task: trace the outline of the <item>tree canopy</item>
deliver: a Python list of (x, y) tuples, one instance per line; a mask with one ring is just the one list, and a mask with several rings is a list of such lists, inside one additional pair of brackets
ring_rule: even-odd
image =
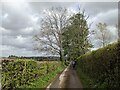
[(65, 28), (65, 32), (63, 34), (63, 41), (64, 55), (68, 57), (70, 59), (75, 59), (79, 56), (87, 52), (92, 45), (90, 43), (88, 39), (89, 32), (89, 28), (87, 22), (88, 17), (85, 16), (84, 12), (82, 13), (79, 12), (75, 14), (69, 18), (69, 22), (70, 21), (68, 26)]

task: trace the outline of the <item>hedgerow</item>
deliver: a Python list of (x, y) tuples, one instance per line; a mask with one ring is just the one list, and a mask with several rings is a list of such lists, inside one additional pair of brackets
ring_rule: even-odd
[(1, 79), (2, 89), (5, 90), (13, 90), (13, 89), (21, 87), (25, 85), (29, 85), (28, 86), (33, 82), (37, 80), (42, 77), (46, 76), (51, 72), (55, 71), (57, 68), (61, 67), (60, 64), (61, 66), (60, 62), (54, 61), (50, 61), (40, 62), (32, 60), (22, 59), (23, 60), (19, 59), (17, 60), (3, 60), (2, 63), (2, 81)]
[(119, 43), (113, 43), (115, 44), (111, 44), (103, 48), (98, 49), (98, 50), (87, 53), (83, 55), (78, 58), (78, 64), (77, 71), (82, 70), (82, 72), (88, 76), (93, 80), (95, 80), (96, 87), (107, 88), (109, 88), (120, 87), (118, 78), (120, 78), (119, 72), (118, 71), (119, 65), (118, 61), (119, 63), (119, 51), (118, 53), (120, 45)]

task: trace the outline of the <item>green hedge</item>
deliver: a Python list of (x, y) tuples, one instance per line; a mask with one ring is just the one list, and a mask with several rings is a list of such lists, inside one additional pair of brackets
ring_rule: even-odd
[(115, 44), (111, 44), (103, 48), (98, 49), (98, 50), (87, 53), (83, 55), (78, 58), (78, 68), (77, 66), (78, 70), (77, 68), (78, 72), (79, 70), (83, 70), (81, 71), (88, 76), (93, 80), (95, 81), (96, 87), (107, 88), (109, 88), (120, 87), (120, 84), (119, 86), (120, 81), (118, 79), (120, 76), (118, 72), (118, 63), (119, 65), (118, 60), (119, 62), (118, 57), (119, 56), (118, 53), (119, 55), (118, 48), (120, 47), (118, 43), (113, 43)]
[(23, 60), (19, 59), (17, 60), (3, 60), (2, 63), (2, 81), (1, 79), (2, 85), (2, 89), (4, 90), (8, 89), (11, 90), (15, 88), (17, 88), (24, 85), (30, 85), (30, 83), (35, 81), (39, 79), (38, 78), (46, 76), (51, 72), (56, 70), (59, 67), (61, 67), (61, 63), (56, 61), (52, 61), (38, 62), (33, 60), (21, 59)]

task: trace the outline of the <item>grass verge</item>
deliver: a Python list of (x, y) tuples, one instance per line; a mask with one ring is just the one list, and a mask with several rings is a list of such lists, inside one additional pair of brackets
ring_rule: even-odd
[(37, 80), (33, 82), (28, 85), (26, 85), (18, 87), (19, 88), (31, 88), (32, 89), (39, 88), (43, 89), (41, 88), (46, 88), (51, 81), (52, 83), (52, 81), (56, 76), (57, 74), (63, 71), (64, 67), (58, 67), (57, 69), (51, 72), (46, 75), (42, 76)]

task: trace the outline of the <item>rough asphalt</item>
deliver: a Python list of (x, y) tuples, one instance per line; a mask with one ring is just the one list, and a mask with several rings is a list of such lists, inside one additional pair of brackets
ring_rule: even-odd
[(62, 74), (57, 76), (53, 82), (48, 86), (46, 90), (49, 90), (55, 88), (61, 88), (66, 89), (75, 88), (79, 88), (79, 90), (82, 90), (83, 87), (81, 82), (76, 72), (76, 70), (73, 70), (69, 65), (62, 73)]

